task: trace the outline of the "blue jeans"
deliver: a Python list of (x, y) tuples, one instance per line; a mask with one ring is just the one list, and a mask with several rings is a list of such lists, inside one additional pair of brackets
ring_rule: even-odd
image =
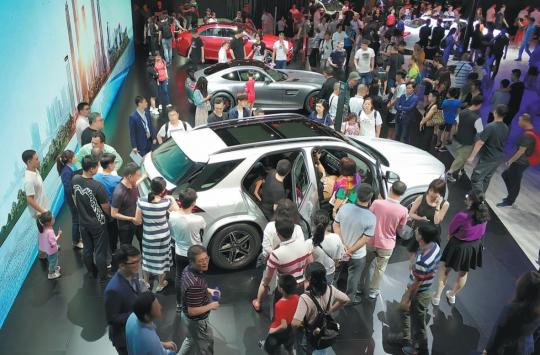
[(409, 141), (409, 123), (407, 120), (401, 119), (396, 119), (395, 129), (396, 139), (397, 140), (404, 143), (408, 143)]
[(50, 255), (47, 255), (48, 267), (48, 272), (52, 274), (53, 273), (56, 271), (57, 270), (55, 270), (58, 264), (58, 252), (55, 253)]
[(275, 68), (278, 69), (285, 69), (286, 67), (286, 60), (275, 60)]
[(169, 64), (170, 64), (172, 60), (172, 38), (166, 39), (163, 38), (162, 41), (162, 46), (164, 54), (164, 58), (168, 65)]
[(359, 73), (360, 77), (359, 82), (361, 84), (369, 85), (372, 83), (373, 79), (372, 73), (370, 72), (366, 72), (368, 73)]
[(330, 352), (331, 347), (329, 347), (324, 349), (314, 350), (312, 351), (312, 355), (325, 355), (330, 354), (329, 350)]
[(165, 106), (169, 105), (170, 101), (169, 95), (168, 92), (168, 80), (164, 80), (166, 81), (160, 81), (159, 84), (159, 94), (160, 92), (159, 103), (164, 106)]
[(530, 38), (525, 37), (522, 41), (519, 48), (518, 53), (518, 58), (521, 59), (522, 57), (523, 51), (525, 51), (529, 56), (529, 57), (531, 56), (531, 52), (529, 48), (529, 42)]

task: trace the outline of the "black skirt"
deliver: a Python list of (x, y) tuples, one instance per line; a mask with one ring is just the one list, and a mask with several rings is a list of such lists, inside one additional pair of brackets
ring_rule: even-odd
[(471, 269), (475, 269), (482, 266), (483, 256), (483, 245), (481, 240), (469, 241), (463, 241), (452, 236), (448, 242), (442, 253), (441, 261), (445, 262), (447, 268), (451, 268), (457, 272), (467, 272)]

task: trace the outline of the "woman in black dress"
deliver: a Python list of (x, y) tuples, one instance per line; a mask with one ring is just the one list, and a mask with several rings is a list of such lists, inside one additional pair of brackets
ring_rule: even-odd
[(428, 96), (428, 102), (425, 108), (425, 112), (419, 126), (420, 134), (419, 132), (418, 146), (419, 148), (429, 152), (432, 144), (434, 133), (434, 125), (428, 126), (427, 124), (433, 117), (438, 110), (437, 104), (439, 99), (437, 91), (431, 91)]

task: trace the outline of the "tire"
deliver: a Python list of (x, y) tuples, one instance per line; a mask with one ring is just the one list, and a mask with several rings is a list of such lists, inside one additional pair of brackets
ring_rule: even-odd
[(224, 101), (224, 112), (228, 112), (230, 108), (234, 107), (235, 103), (235, 101), (233, 97), (229, 94), (225, 92), (218, 92), (213, 95), (211, 101), (212, 107), (213, 109), (215, 99), (219, 97), (223, 99)]
[[(213, 264), (222, 269), (227, 270), (238, 270), (252, 263), (257, 257), (261, 247), (261, 234), (256, 228), (251, 225), (243, 223), (230, 225), (225, 227), (214, 234), (209, 245), (209, 251)], [(231, 237), (235, 239), (237, 244), (236, 247), (230, 246), (231, 242)], [(237, 258), (239, 252), (245, 254)], [(236, 257), (236, 260), (230, 260)]]
[(423, 194), (414, 194), (412, 195), (407, 197), (402, 200), (401, 203), (403, 206), (407, 207), (407, 208), (409, 211), (412, 206), (413, 202), (415, 201), (417, 197), (421, 196)]
[(319, 93), (319, 91), (313, 91), (306, 97), (304, 105), (304, 109), (308, 114), (313, 111), (315, 110), (316, 97)]

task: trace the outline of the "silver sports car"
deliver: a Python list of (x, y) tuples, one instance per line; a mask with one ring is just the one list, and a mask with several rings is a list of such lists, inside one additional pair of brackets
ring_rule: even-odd
[(188, 77), (185, 82), (185, 89), (189, 101), (192, 102), (196, 82), (199, 77), (204, 76), (208, 81), (208, 90), (212, 95), (212, 105), (216, 98), (220, 97), (224, 99), (226, 109), (236, 105), (236, 94), (244, 92), (249, 71), (254, 73), (256, 99), (254, 107), (267, 111), (285, 111), (304, 110), (311, 111), (314, 107), (315, 99), (325, 80), (324, 76), (318, 73), (298, 70), (281, 69), (277, 70), (266, 66), (263, 62), (251, 60), (233, 60), (227, 63), (219, 63), (197, 71)]

